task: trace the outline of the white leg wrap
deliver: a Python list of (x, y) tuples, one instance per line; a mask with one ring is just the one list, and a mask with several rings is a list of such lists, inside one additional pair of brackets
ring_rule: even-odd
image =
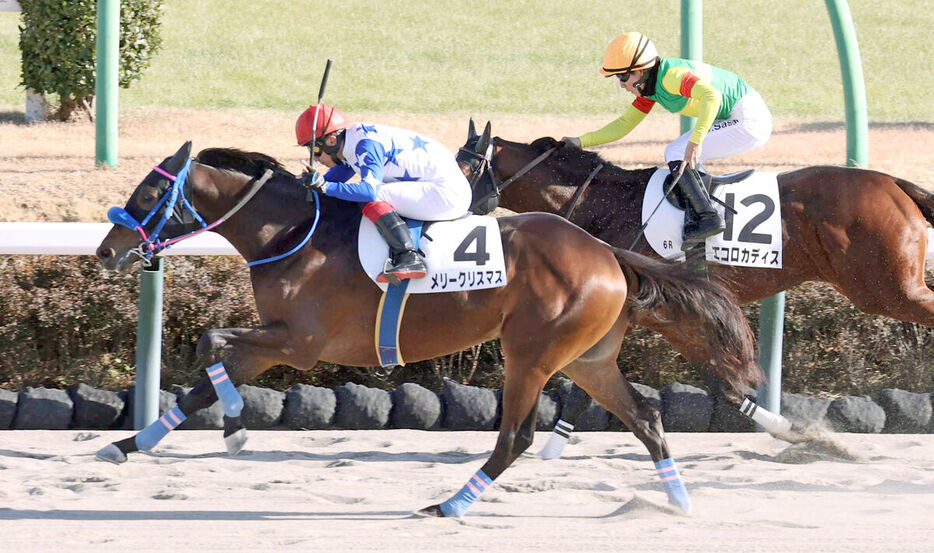
[(568, 441), (570, 435), (573, 430), (574, 426), (562, 420), (558, 420), (548, 441), (541, 451), (536, 455), (547, 460), (560, 458), (564, 448)]
[(787, 432), (792, 428), (792, 423), (787, 419), (779, 414), (773, 413), (755, 403), (748, 398), (745, 398), (740, 410), (745, 415), (749, 417), (769, 432), (774, 434)]

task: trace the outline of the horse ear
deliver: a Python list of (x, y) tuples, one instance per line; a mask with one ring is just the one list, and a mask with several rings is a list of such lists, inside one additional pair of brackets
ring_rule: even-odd
[(485, 153), (490, 143), (491, 137), (491, 124), (488, 120), (483, 133), (480, 139), (477, 144), (475, 151), (479, 153)]
[(471, 117), (469, 121), (468, 137), (468, 141), (473, 139), (477, 137), (478, 135), (476, 131), (475, 123), (472, 117)]
[(174, 174), (182, 169), (191, 153), (192, 145), (192, 141), (189, 140), (172, 156), (166, 164), (166, 170)]

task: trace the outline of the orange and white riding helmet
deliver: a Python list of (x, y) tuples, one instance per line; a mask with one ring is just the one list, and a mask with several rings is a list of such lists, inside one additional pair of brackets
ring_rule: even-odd
[(350, 123), (341, 111), (329, 104), (317, 104), (309, 106), (298, 118), (295, 127), (296, 139), (299, 146), (303, 146), (312, 141), (339, 130), (348, 128)]
[(606, 49), (602, 67), (599, 72), (605, 76), (620, 75), (626, 75), (632, 71), (651, 68), (659, 58), (657, 50), (653, 42), (640, 32), (628, 32), (622, 34), (613, 40)]

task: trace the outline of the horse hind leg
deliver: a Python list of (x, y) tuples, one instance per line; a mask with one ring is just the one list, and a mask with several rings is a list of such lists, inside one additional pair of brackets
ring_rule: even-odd
[(468, 481), (459, 491), (445, 502), (422, 509), (418, 514), (425, 516), (452, 517), (461, 517), (504, 470), (522, 454), (533, 442), (537, 414), (538, 400), (550, 374), (543, 370), (533, 369), (517, 374), (518, 370), (507, 367), (503, 399), (503, 415), (495, 448), (490, 458)]
[(578, 360), (562, 370), (595, 400), (620, 419), (647, 448), (662, 482), (670, 504), (685, 512), (690, 512), (691, 500), (672, 457), (665, 438), (660, 414), (625, 378), (615, 365), (615, 355), (598, 361)]
[(851, 301), (858, 310), (869, 314), (888, 316), (904, 322), (913, 322), (934, 328), (934, 293), (925, 282), (925, 260), (928, 238), (923, 221), (915, 222), (898, 232), (856, 233), (849, 235), (850, 245), (845, 255), (832, 258), (833, 275), (826, 280)]

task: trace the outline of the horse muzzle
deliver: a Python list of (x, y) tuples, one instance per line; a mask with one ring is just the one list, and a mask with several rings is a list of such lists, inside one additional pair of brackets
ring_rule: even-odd
[(141, 249), (140, 237), (136, 233), (119, 226), (114, 226), (104, 238), (95, 253), (105, 270), (124, 273), (129, 271), (142, 256), (138, 253)]
[(102, 245), (96, 250), (96, 255), (105, 270), (121, 273), (127, 273), (140, 257), (133, 254), (133, 248), (117, 250), (110, 246)]

